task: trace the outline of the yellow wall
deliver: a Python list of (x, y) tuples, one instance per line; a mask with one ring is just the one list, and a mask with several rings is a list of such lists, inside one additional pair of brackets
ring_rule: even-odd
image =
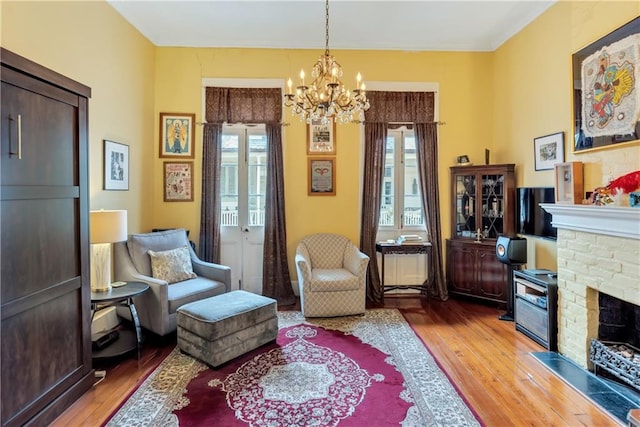
[[(640, 146), (620, 147), (577, 154), (572, 153), (572, 99), (571, 54), (640, 15), (640, 1), (560, 1), (519, 33), (513, 37), (495, 52), (493, 78), (495, 91), (493, 95), (494, 121), (494, 141), (499, 159), (517, 164), (517, 186), (554, 186), (554, 171), (534, 171), (533, 138), (562, 131), (565, 139), (565, 161), (579, 161), (584, 163), (585, 192), (607, 184), (610, 180), (640, 168)], [(536, 242), (535, 264), (540, 268), (556, 269), (556, 242), (533, 238)]]
[[(3, 47), (90, 87), (93, 93), (89, 103), (90, 209), (126, 209), (128, 213), (128, 227), (130, 232), (146, 231), (151, 227), (153, 194), (148, 190), (155, 187), (152, 174), (155, 142), (153, 125), (154, 113), (155, 47), (105, 2), (23, 2), (1, 1), (1, 43)], [(103, 142), (104, 138), (128, 145), (130, 154), (130, 191), (103, 191)]]
[[(195, 202), (164, 203), (162, 191), (162, 160), (158, 158), (158, 117), (160, 112), (192, 112), (202, 122), (201, 78), (295, 78), (302, 66), (308, 70), (322, 50), (155, 48), (105, 2), (23, 2), (1, 1), (0, 8), (2, 46), (93, 88), (90, 103), (90, 174), (91, 208), (128, 209), (130, 232), (147, 231), (154, 227), (186, 226), (197, 239), (200, 209), (201, 127), (197, 129), (195, 168)], [(640, 168), (640, 146), (576, 154), (571, 153), (571, 54), (640, 14), (640, 1), (560, 1), (493, 53), (368, 51), (332, 51), (344, 67), (346, 83), (359, 70), (367, 81), (430, 82), (439, 83), (440, 119), (447, 124), (440, 127), (439, 167), (441, 214), (444, 238), (449, 237), (449, 168), (459, 154), (468, 154), (474, 163), (484, 163), (484, 148), (490, 148), (492, 163), (517, 163), (517, 186), (553, 186), (553, 171), (534, 171), (532, 138), (564, 130), (566, 160), (585, 162), (585, 190), (606, 184), (609, 179)], [(301, 236), (318, 230), (337, 231), (358, 242), (359, 214), (359, 128), (355, 125), (337, 125), (337, 195), (333, 197), (307, 197), (306, 186), (305, 126), (286, 112), (284, 134), (287, 230), (290, 259)], [(130, 191), (102, 191), (102, 146), (104, 138), (130, 145)], [(555, 243), (536, 239), (535, 266), (555, 269)]]
[[(459, 154), (468, 154), (473, 162), (484, 162), (484, 147), (493, 149), (491, 134), (492, 119), (490, 105), (492, 90), (492, 53), (461, 53), (427, 52), (415, 53), (384, 51), (332, 51), (342, 65), (346, 75), (342, 80), (346, 83), (360, 71), (367, 81), (424, 82), (439, 82), (440, 102), (440, 119), (447, 124), (440, 127), (439, 172), (442, 205), (441, 214), (444, 237), (449, 236), (449, 169)], [(344, 234), (357, 243), (359, 239), (360, 171), (360, 128), (355, 124), (337, 125), (336, 187), (337, 195), (333, 197), (311, 197), (307, 195), (307, 159), (305, 142), (306, 126), (286, 111), (285, 119), (290, 125), (284, 128), (285, 193), (288, 242), (291, 268), (293, 272), (293, 255), (297, 244), (304, 235), (319, 231), (334, 232)], [(319, 50), (158, 48), (156, 58), (156, 124), (160, 112), (175, 112), (196, 113), (197, 121), (202, 122), (202, 78), (282, 79), (282, 85), (288, 76), (296, 77), (303, 66), (307, 71), (323, 51)], [(196, 173), (194, 202), (164, 203), (161, 185), (153, 187), (154, 201), (154, 224), (158, 227), (184, 226), (195, 232), (199, 231), (201, 158), (201, 147), (197, 145), (194, 165)], [(166, 159), (158, 158), (156, 149), (155, 182), (162, 183), (163, 163)], [(198, 128), (196, 145), (201, 142), (202, 129)]]

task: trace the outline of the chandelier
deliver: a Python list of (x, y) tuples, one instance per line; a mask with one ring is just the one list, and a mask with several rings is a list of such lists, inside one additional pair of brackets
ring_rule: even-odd
[(359, 72), (356, 79), (356, 87), (351, 91), (346, 88), (340, 79), (343, 74), (342, 67), (329, 52), (329, 7), (328, 0), (326, 0), (325, 40), (326, 42), (324, 54), (317, 60), (311, 71), (312, 81), (309, 86), (305, 85), (305, 74), (303, 69), (300, 73), (300, 83), (293, 94), (291, 78), (287, 82), (288, 89), (284, 97), (284, 108), (291, 108), (292, 114), (300, 116), (300, 120), (310, 124), (318, 121), (323, 124), (327, 124), (333, 120), (339, 123), (347, 123), (364, 119), (363, 114), (369, 107), (369, 102), (366, 96), (365, 85)]

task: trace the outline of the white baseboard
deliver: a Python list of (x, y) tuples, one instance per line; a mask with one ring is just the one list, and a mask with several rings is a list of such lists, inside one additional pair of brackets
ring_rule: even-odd
[(91, 328), (92, 330), (92, 336), (108, 331), (116, 327), (120, 322), (118, 317), (116, 313), (116, 307), (110, 307), (103, 310), (98, 311), (94, 317)]

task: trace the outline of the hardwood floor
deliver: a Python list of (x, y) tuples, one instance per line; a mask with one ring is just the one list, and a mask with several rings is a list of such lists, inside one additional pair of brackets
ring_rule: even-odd
[[(419, 297), (387, 296), (384, 307), (400, 309), (468, 403), (486, 426), (609, 426), (622, 425), (535, 360), (529, 353), (545, 349), (515, 329), (513, 323), (497, 320), (503, 310), (465, 301), (452, 299), (446, 302), (434, 301)], [(141, 361), (128, 358), (97, 369), (106, 368), (106, 378), (89, 391), (54, 422), (52, 426), (94, 426), (102, 424), (136, 386), (175, 347), (175, 336), (162, 340), (148, 340), (145, 344)]]

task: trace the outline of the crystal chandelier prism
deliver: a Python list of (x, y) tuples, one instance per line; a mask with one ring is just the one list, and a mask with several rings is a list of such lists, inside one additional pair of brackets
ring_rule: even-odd
[(369, 107), (369, 102), (366, 96), (365, 85), (359, 72), (357, 76), (355, 89), (349, 91), (340, 80), (343, 74), (342, 67), (329, 52), (329, 7), (328, 0), (326, 0), (325, 40), (326, 44), (324, 53), (313, 66), (311, 73), (312, 81), (309, 85), (305, 85), (305, 74), (303, 69), (300, 74), (300, 85), (295, 88), (295, 94), (293, 91), (291, 78), (287, 82), (287, 92), (284, 96), (284, 108), (290, 108), (293, 115), (299, 116), (301, 120), (307, 123), (318, 122), (326, 124), (334, 120), (338, 123), (347, 123), (364, 120), (363, 114)]

